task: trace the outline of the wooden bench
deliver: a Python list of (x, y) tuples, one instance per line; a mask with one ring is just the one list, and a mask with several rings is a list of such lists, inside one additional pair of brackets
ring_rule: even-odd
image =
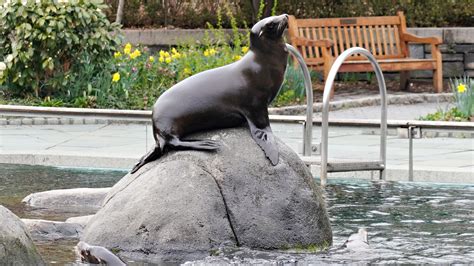
[[(442, 66), (442, 58), (438, 45), (442, 43), (441, 39), (437, 37), (419, 37), (407, 32), (405, 16), (399, 11), (396, 16), (342, 18), (312, 19), (297, 19), (293, 16), (289, 16), (289, 25), (288, 30), (291, 44), (299, 50), (305, 59), (306, 64), (313, 70), (322, 71), (325, 80), (336, 57), (348, 48), (356, 46), (362, 47), (370, 51), (376, 58), (383, 71), (400, 71), (400, 87), (403, 91), (407, 88), (410, 70), (433, 70), (433, 84), (436, 92), (442, 92), (443, 87)], [(374, 70), (367, 59), (359, 55), (354, 55), (345, 61), (338, 72), (369, 72)], [(431, 44), (431, 50), (432, 58), (426, 59), (415, 59), (409, 57), (408, 43)]]

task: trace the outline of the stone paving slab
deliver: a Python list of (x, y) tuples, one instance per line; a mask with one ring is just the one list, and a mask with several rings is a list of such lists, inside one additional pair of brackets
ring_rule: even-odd
[[(0, 163), (20, 163), (80, 167), (116, 168), (129, 169), (146, 151), (154, 142), (150, 128), (139, 124), (128, 125), (45, 125), (17, 126), (7, 125), (0, 126)], [(432, 181), (455, 182), (467, 182), (474, 183), (474, 140), (465, 138), (431, 138), (427, 139), (414, 139), (415, 180), (430, 181), (430, 174), (434, 177)], [(365, 134), (366, 130), (358, 128), (335, 128), (330, 128), (329, 149), (329, 157), (337, 159), (377, 159), (379, 150), (379, 136), (371, 134)], [(399, 138), (395, 136), (389, 136), (387, 143), (387, 165), (390, 175), (389, 180), (396, 179), (405, 180), (408, 172), (408, 139)], [(276, 123), (271, 125), (275, 134), (297, 152), (302, 152), (302, 126), (297, 124), (286, 124)], [(344, 173), (345, 176), (368, 177), (377, 176), (377, 173), (368, 172), (364, 175), (362, 171), (359, 173)], [(313, 137), (313, 144), (319, 143), (320, 128), (314, 126)], [(318, 176), (319, 171), (312, 172)]]

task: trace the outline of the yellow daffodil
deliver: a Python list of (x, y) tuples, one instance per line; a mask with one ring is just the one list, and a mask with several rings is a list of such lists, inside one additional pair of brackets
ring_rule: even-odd
[(465, 84), (461, 83), (457, 86), (457, 89), (458, 93), (464, 93), (466, 89), (466, 88)]
[(130, 54), (130, 58), (133, 59), (134, 59), (140, 56), (141, 54), (141, 52), (137, 49), (132, 53)]
[(155, 60), (154, 56), (149, 56), (149, 60), (150, 62), (154, 62)]
[(120, 79), (120, 74), (121, 73), (118, 72), (114, 73), (112, 78), (112, 82), (118, 82)]
[(183, 73), (187, 75), (192, 74), (192, 73), (191, 69), (186, 67), (185, 69), (184, 67)]
[(177, 54), (178, 53), (176, 49), (174, 48), (171, 49), (172, 54)]
[(172, 62), (172, 59), (169, 57), (168, 56), (165, 60), (165, 62), (169, 64), (170, 63)]
[(159, 58), (159, 62), (161, 62), (161, 63), (165, 61), (165, 58), (161, 56)]
[(242, 53), (246, 53), (249, 49), (249, 47), (245, 46), (244, 45), (241, 49)]
[(170, 56), (169, 52), (167, 52), (162, 50), (161, 49), (159, 53), (160, 57), (164, 57), (165, 58)]
[(213, 48), (209, 49), (206, 49), (204, 52), (204, 56), (208, 57), (210, 56), (214, 56), (212, 55), (216, 54), (217, 51)]
[(124, 52), (125, 54), (129, 54), (131, 53), (132, 45), (129, 43), (127, 43), (124, 48)]
[(181, 56), (181, 54), (179, 53), (173, 53), (171, 56), (171, 58), (175, 59), (179, 59)]
[(240, 60), (242, 57), (240, 55), (236, 55), (233, 57), (234, 61)]
[(114, 58), (118, 58), (121, 57), (122, 53), (121, 55), (121, 52), (118, 52), (118, 51), (114, 53)]

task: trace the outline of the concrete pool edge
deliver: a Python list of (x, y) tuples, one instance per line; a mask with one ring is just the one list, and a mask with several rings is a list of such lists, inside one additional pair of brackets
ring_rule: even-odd
[[(151, 115), (151, 111), (147, 110), (106, 109), (75, 108), (63, 107), (47, 107), (33, 106), (11, 105), (0, 105), (0, 125), (16, 124), (35, 125), (60, 124), (82, 124), (97, 123), (97, 120), (110, 120), (110, 122), (118, 121), (129, 123), (140, 123), (147, 122)], [(388, 105), (407, 105), (419, 103), (448, 102), (452, 101), (453, 93), (440, 93), (436, 94), (426, 93), (413, 93), (402, 95), (388, 95)], [(379, 105), (380, 100), (379, 96), (362, 97), (364, 98), (342, 100), (331, 102), (331, 111), (345, 109)], [(269, 108), (269, 114), (272, 116), (291, 116), (304, 113), (307, 107), (303, 105), (297, 105), (295, 106), (277, 107)], [(317, 113), (321, 111), (322, 103), (313, 103), (313, 111)], [(9, 117), (25, 117), (30, 119), (23, 121), (16, 121), (10, 124), (8, 120), (16, 120)], [(42, 117), (63, 117), (64, 119), (57, 120), (53, 119), (49, 120), (45, 119), (39, 119)], [(71, 117), (80, 118), (71, 121)]]
[[(121, 170), (128, 171), (136, 162), (139, 158), (123, 157), (89, 156), (74, 154), (61, 154), (61, 155), (42, 153), (0, 153), (0, 164), (17, 164), (34, 165), (49, 166), (71, 168), (92, 168), (112, 170)], [(467, 169), (464, 171), (452, 168), (446, 169), (423, 168), (421, 167), (414, 170), (414, 182), (423, 182), (465, 184), (474, 184), (473, 173)], [(378, 171), (363, 171), (359, 172), (331, 173), (328, 179), (341, 178), (350, 178), (361, 179), (378, 180)], [(408, 181), (408, 169), (394, 165), (387, 165), (387, 181)], [(319, 175), (319, 166), (312, 166), (311, 170), (316, 179)]]

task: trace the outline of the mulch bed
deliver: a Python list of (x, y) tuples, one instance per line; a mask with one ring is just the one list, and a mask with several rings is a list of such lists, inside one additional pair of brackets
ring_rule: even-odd
[[(361, 81), (348, 81), (344, 82), (340, 81), (335, 81), (335, 89), (334, 100), (339, 100), (350, 98), (357, 98), (371, 96), (375, 96), (379, 94), (379, 87), (375, 79), (373, 82)], [(403, 91), (399, 89), (399, 80), (386, 80), (386, 83), (388, 94), (422, 93), (434, 93), (434, 89), (431, 81), (411, 81), (409, 89)], [(314, 82), (313, 80), (314, 98), (314, 102), (321, 102), (323, 97), (324, 82), (318, 81)], [(449, 90), (447, 84), (445, 84), (444, 89), (445, 93)]]

